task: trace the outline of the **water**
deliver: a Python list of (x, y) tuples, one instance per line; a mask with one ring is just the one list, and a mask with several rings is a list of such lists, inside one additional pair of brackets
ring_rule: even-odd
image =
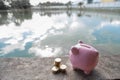
[(5, 12), (7, 11), (1, 11), (0, 14), (0, 57), (33, 57), (37, 56), (42, 57), (60, 56), (64, 56), (68, 55), (68, 53), (72, 45), (74, 45), (80, 40), (93, 46), (98, 49), (101, 55), (111, 54), (113, 55), (120, 54), (120, 17), (119, 13), (107, 13), (101, 12), (103, 13), (91, 12), (71, 11), (44, 11), (39, 11), (35, 10), (33, 11), (29, 10), (25, 11), (24, 10), (20, 11), (11, 11)]

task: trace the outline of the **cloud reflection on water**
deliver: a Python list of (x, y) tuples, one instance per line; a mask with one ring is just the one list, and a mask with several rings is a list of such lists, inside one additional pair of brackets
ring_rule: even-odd
[[(10, 54), (16, 50), (23, 51), (26, 49), (26, 44), (30, 42), (32, 43), (32, 46), (28, 48), (28, 55), (30, 54), (34, 54), (35, 56), (48, 57), (53, 56), (68, 55), (69, 50), (72, 45), (76, 44), (76, 42), (80, 39), (86, 42), (95, 46), (99, 45), (98, 44), (94, 44), (98, 42), (99, 40), (99, 44), (103, 44), (100, 42), (104, 41), (103, 38), (104, 37), (109, 38), (108, 37), (112, 38), (112, 36), (107, 34), (97, 36), (98, 32), (97, 34), (96, 31), (102, 31), (99, 33), (103, 32), (102, 28), (106, 27), (106, 25), (113, 25), (113, 26), (117, 25), (119, 28), (120, 21), (118, 20), (114, 20), (111, 22), (107, 20), (109, 19), (104, 19), (100, 17), (92, 17), (84, 16), (84, 15), (79, 17), (74, 13), (73, 13), (70, 18), (67, 14), (63, 13), (58, 15), (52, 15), (51, 17), (44, 15), (46, 16), (40, 16), (40, 14), (35, 12), (34, 12), (32, 16), (32, 19), (24, 20), (24, 21), (19, 27), (17, 26), (12, 22), (7, 25), (1, 25), (0, 28), (0, 32), (1, 32), (0, 36), (0, 40), (5, 39), (7, 40), (3, 40), (2, 43), (6, 44), (4, 47), (0, 48), (0, 54)], [(100, 36), (104, 36), (100, 38), (100, 41), (99, 38)], [(115, 37), (118, 40), (120, 40), (119, 38)], [(111, 26), (109, 27), (113, 28)], [(111, 43), (114, 44), (114, 42)], [(115, 35), (117, 34), (112, 34)], [(105, 36), (107, 35), (107, 37)], [(107, 46), (107, 43), (106, 44)], [(111, 52), (112, 54), (112, 51)]]

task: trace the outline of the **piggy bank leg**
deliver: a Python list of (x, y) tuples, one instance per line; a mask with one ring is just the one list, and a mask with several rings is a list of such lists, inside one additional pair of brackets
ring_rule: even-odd
[(89, 75), (91, 71), (85, 71), (83, 72), (87, 75)]

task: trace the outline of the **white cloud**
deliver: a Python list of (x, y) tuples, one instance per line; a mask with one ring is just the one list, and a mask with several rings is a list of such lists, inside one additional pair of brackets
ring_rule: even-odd
[(39, 47), (33, 47), (29, 49), (29, 53), (31, 54), (31, 53), (36, 55), (34, 56), (47, 57), (56, 56), (59, 52), (61, 49), (59, 48), (55, 48), (54, 52), (51, 50), (53, 49), (48, 47), (44, 49), (40, 49)]
[(115, 20), (117, 21), (112, 21), (111, 24), (118, 25), (120, 25), (120, 21)]
[(101, 23), (101, 25), (96, 28), (98, 29), (102, 29), (100, 28), (106, 27), (110, 25), (114, 25), (114, 27), (119, 27), (120, 23), (120, 21), (116, 20), (115, 20), (111, 22), (109, 22), (105, 21)]
[(1, 53), (7, 54), (15, 50), (15, 49), (24, 50), (26, 48), (20, 43), (16, 43), (18, 44), (9, 45), (1, 49)]
[(15, 39), (11, 39), (5, 42), (5, 43), (13, 45), (11, 44), (17, 44), (18, 42), (19, 41)]

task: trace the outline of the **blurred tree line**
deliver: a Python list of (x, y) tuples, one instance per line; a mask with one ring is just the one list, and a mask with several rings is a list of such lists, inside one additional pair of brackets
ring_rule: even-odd
[[(48, 1), (43, 3), (40, 2), (37, 6), (43, 8), (44, 10), (45, 7), (56, 6), (66, 6), (68, 10), (69, 9), (70, 9), (76, 5), (77, 6), (79, 7), (77, 8), (82, 8), (82, 7), (84, 3), (80, 1), (79, 3), (75, 4), (71, 1), (69, 1), (66, 3), (56, 2), (52, 2)], [(58, 9), (58, 8), (57, 7), (57, 9)]]
[(72, 2), (70, 1), (66, 3), (54, 2), (46, 1), (48, 2), (41, 3), (41, 2), (37, 5), (40, 6), (66, 6), (64, 5), (68, 6), (71, 6), (72, 4)]
[(30, 1), (28, 0), (0, 0), (0, 10), (13, 9), (13, 8), (20, 9), (26, 9), (31, 7)]

